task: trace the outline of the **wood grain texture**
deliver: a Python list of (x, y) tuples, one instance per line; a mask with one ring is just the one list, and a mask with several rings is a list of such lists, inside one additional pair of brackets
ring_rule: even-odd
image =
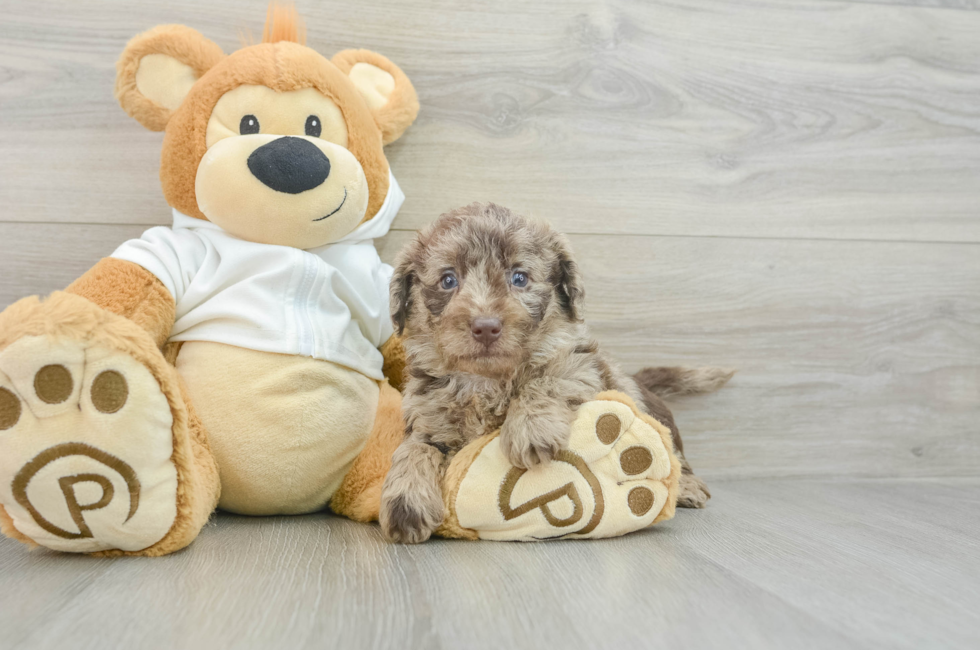
[[(532, 545), (440, 541), (413, 548), (385, 545), (376, 528), (323, 515), (275, 518), (217, 516), (191, 548), (168, 558), (105, 560), (35, 552), (0, 537), (0, 647), (7, 648), (597, 648), (974, 648), (980, 633), (980, 470), (980, 11), (974, 0), (655, 0), (501, 0), (494, 2), (300, 2), (313, 46), (327, 54), (349, 46), (378, 49), (400, 64), (417, 85), (422, 104), (419, 121), (388, 153), (408, 198), (392, 234), (378, 244), (386, 261), (421, 226), (449, 207), (489, 199), (550, 220), (572, 236), (588, 289), (587, 316), (598, 340), (630, 370), (649, 364), (729, 365), (740, 372), (724, 391), (673, 403), (692, 463), (710, 482), (714, 497), (705, 511), (682, 511), (666, 525), (613, 541)], [(123, 241), (171, 219), (156, 178), (161, 138), (130, 121), (112, 99), (115, 60), (128, 38), (159, 23), (187, 23), (232, 51), (242, 31), (260, 32), (266, 0), (148, 3), (117, 0), (0, 0), (0, 305), (62, 288)]]
[(980, 0), (848, 0), (848, 1), (873, 4), (892, 5), (898, 5), (918, 7), (924, 7), (957, 10), (980, 10)]
[[(565, 0), (561, 2), (407, 3), (389, 0), (369, 3), (301, 3), (313, 45), (327, 53), (350, 46), (375, 48), (399, 62), (417, 83), (423, 109), (418, 122), (390, 152), (393, 167), (409, 197), (401, 227), (417, 227), (445, 209), (474, 200), (492, 199), (532, 213), (548, 213), (568, 232), (952, 241), (980, 241), (980, 100), (980, 13), (905, 6), (804, 0), (690, 0), (683, 2), (624, 0)], [(159, 23), (179, 22), (194, 26), (229, 50), (238, 47), (239, 31), (260, 29), (265, 1), (148, 4), (130, 2), (38, 0), (28, 3), (7, 1), (0, 31), (0, 180), (0, 220), (145, 224), (167, 220), (155, 174), (161, 136), (144, 132), (121, 112), (111, 96), (115, 60), (129, 36)]]
[[(786, 476), (977, 476), (980, 460), (980, 266), (980, 245), (666, 237), (577, 235), (570, 237), (586, 281), (586, 317), (598, 341), (630, 371), (649, 365), (718, 365), (739, 368), (738, 376), (720, 392), (673, 403), (692, 464), (707, 478)], [(0, 224), (0, 307), (30, 293), (44, 294), (62, 287), (125, 239), (140, 234), (140, 226)], [(399, 230), (378, 243), (383, 258), (389, 261), (413, 233)]]
[(383, 543), (377, 528), (324, 515), (283, 518), (218, 517), (188, 550), (160, 560), (101, 560), (42, 552), (27, 554), (13, 541), (0, 539), (0, 627), (4, 632), (4, 648), (187, 648), (566, 648), (865, 648), (973, 648), (980, 629), (980, 549), (975, 511), (980, 503), (980, 484), (976, 480), (823, 482), (780, 480), (718, 483), (708, 510), (680, 512), (675, 520), (631, 536), (611, 540), (541, 544), (436, 541), (414, 548)]

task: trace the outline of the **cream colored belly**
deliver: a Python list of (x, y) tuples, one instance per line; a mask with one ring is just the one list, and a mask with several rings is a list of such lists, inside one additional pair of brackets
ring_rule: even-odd
[(219, 468), (221, 483), (220, 509), (252, 515), (308, 513), (323, 509), (339, 486), (372, 429), (379, 396), (378, 382), (343, 366), (311, 358), (254, 351), (216, 343), (190, 341), (182, 346), (176, 366), (187, 384), (189, 394), (205, 426)]

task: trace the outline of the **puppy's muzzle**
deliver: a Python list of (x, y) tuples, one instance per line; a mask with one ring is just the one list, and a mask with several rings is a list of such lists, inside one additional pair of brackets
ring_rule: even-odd
[(319, 187), (329, 176), (331, 166), (328, 157), (315, 145), (305, 139), (287, 136), (276, 139), (258, 148), (248, 157), (247, 164), (252, 174), (265, 185), (276, 191), (291, 194), (297, 194)]
[(476, 318), (471, 325), (471, 332), (473, 337), (487, 347), (500, 338), (502, 331), (502, 321), (498, 318)]

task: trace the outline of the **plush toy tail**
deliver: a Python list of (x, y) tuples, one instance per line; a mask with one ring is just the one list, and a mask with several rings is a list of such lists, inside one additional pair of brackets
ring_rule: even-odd
[(637, 383), (651, 392), (661, 397), (707, 393), (721, 388), (735, 373), (735, 369), (719, 368), (651, 367), (639, 371), (633, 376)]

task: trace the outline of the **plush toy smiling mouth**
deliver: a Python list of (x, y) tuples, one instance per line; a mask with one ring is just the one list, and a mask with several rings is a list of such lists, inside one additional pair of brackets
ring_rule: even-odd
[(312, 220), (315, 222), (322, 221), (332, 216), (341, 210), (346, 202), (348, 194), (347, 193), (346, 186), (344, 189), (344, 195), (343, 199), (338, 207), (334, 210), (328, 214), (322, 217)]

